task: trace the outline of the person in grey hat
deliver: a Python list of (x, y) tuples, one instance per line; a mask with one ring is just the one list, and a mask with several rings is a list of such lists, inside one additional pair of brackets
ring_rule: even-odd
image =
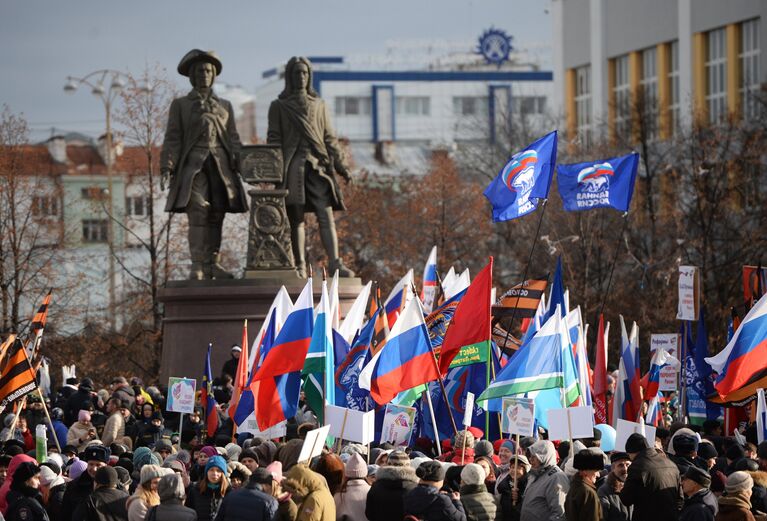
[(680, 485), (680, 476), (677, 466), (664, 455), (660, 454), (653, 448), (649, 447), (646, 438), (640, 434), (635, 433), (630, 436), (626, 442), (625, 448), (632, 460), (623, 489), (620, 494), (621, 501), (627, 506), (634, 506), (632, 521), (676, 521), (683, 502)]
[(395, 451), (390, 454), (385, 463), (378, 468), (375, 479), (367, 495), (365, 514), (369, 521), (387, 521), (404, 518), (404, 499), (407, 493), (417, 486), (418, 480), (415, 469), (411, 467), (409, 457), (402, 451)]
[(729, 521), (744, 520), (749, 521), (753, 519), (751, 499), (754, 482), (750, 474), (744, 471), (736, 471), (728, 476), (725, 486), (726, 495), (718, 497), (719, 511), (716, 518), (719, 520)]
[(570, 485), (569, 480), (562, 470), (556, 465), (556, 451), (552, 442), (545, 440), (540, 440), (531, 445), (528, 450), (530, 464), (532, 469), (527, 476), (527, 482), (520, 515), (521, 521), (536, 521), (541, 519), (552, 520), (563, 520), (565, 516), (564, 508), (566, 495)]
[(602, 507), (604, 521), (630, 521), (633, 507), (625, 506), (620, 499), (620, 493), (624, 485), (631, 463), (631, 459), (627, 453), (615, 451), (611, 454), (610, 458), (611, 464), (610, 471), (602, 484), (597, 491)]
[(710, 491), (711, 479), (710, 475), (707, 471), (691, 465), (687, 470), (681, 481), (682, 490), (686, 498), (679, 519), (682, 521), (713, 521), (718, 511), (718, 504), (716, 496)]
[(450, 496), (441, 493), (440, 490), (444, 485), (445, 470), (439, 461), (430, 460), (421, 464), (416, 471), (419, 481), (418, 485), (406, 494), (404, 500), (404, 513), (419, 519), (439, 521), (466, 521), (466, 516), (459, 492), (452, 492)]
[(212, 85), (223, 69), (221, 61), (214, 52), (193, 49), (183, 57), (177, 69), (180, 74), (189, 78), (193, 89), (188, 95), (174, 99), (170, 106), (167, 126), (160, 161), (163, 190), (169, 179), (169, 194), (165, 208), (166, 212), (187, 214), (189, 226), (188, 239), (191, 259), (190, 280), (214, 279), (232, 279), (233, 275), (224, 270), (219, 263), (223, 221), (226, 213), (244, 213), (248, 208), (244, 189), (238, 174), (241, 143), (235, 124), (234, 112), (230, 102), (220, 98), (213, 92)]
[(183, 481), (178, 474), (174, 473), (162, 476), (158, 484), (158, 493), (160, 500), (160, 504), (151, 508), (147, 513), (147, 519), (154, 515), (154, 521), (197, 521), (197, 515), (194, 510), (183, 505), (186, 494)]
[(573, 456), (573, 467), (578, 471), (573, 478), (566, 496), (565, 505), (565, 514), (568, 521), (602, 521), (603, 517), (601, 505), (596, 489), (596, 478), (604, 468), (604, 455), (601, 450), (594, 448), (590, 449), (582, 449)]

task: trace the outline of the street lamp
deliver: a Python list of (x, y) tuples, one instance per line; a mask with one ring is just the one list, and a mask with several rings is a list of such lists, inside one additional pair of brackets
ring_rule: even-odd
[[(109, 288), (109, 323), (112, 331), (116, 330), (115, 273), (113, 222), (114, 215), (113, 206), (112, 148), (111, 110), (112, 104), (117, 98), (125, 87), (128, 81), (133, 81), (125, 74), (115, 70), (104, 69), (93, 72), (83, 77), (68, 76), (63, 90), (69, 94), (74, 94), (81, 85), (85, 85), (91, 89), (91, 93), (102, 101), (105, 109), (106, 123), (105, 148), (105, 162), (108, 186), (107, 211), (108, 215), (107, 226), (107, 239), (110, 251), (108, 268)], [(141, 85), (138, 89), (143, 92), (150, 92), (148, 86)]]

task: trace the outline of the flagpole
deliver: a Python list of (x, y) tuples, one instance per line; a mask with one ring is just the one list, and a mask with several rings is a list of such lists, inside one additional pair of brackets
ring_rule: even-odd
[[(528, 275), (529, 268), (535, 248), (537, 244), (546, 206), (547, 200), (546, 198), (542, 199), (538, 199), (538, 201), (542, 201), (541, 206), (542, 206), (535, 234), (523, 275), (521, 283), (523, 287)], [(514, 306), (508, 328), (504, 340), (502, 350), (506, 346), (513, 327), (513, 322), (516, 317), (517, 311), (519, 304), (519, 294), (517, 297), (516, 305)]]
[[(435, 443), (436, 444), (438, 457), (442, 456), (441, 447), (439, 436), (439, 431), (437, 425), (432, 403), (430, 393), (427, 385), (427, 390), (422, 392), (422, 400), (425, 395), (431, 418), (434, 433)], [(453, 412), (449, 411), (451, 418), (452, 420), (452, 413)]]
[(620, 248), (620, 244), (623, 238), (623, 236), (627, 228), (628, 218), (628, 212), (624, 212), (623, 217), (623, 223), (620, 235), (619, 235), (612, 262), (609, 274), (608, 280), (607, 287), (603, 295), (598, 315), (602, 315), (607, 298), (608, 297), (614, 270)]
[[(449, 417), (453, 428), (454, 434), (457, 434), (458, 432), (457, 426), (455, 422), (447, 395), (442, 376), (439, 367), (435, 353), (430, 341), (430, 351), (432, 355), (432, 359), (436, 369), (438, 377), (438, 381), (445, 404), (447, 407)], [(437, 435), (438, 438), (438, 432)]]

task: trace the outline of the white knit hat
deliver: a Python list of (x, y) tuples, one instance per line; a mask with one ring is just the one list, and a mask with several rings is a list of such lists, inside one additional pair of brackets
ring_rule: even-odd
[(736, 471), (729, 475), (726, 480), (725, 489), (728, 494), (731, 494), (752, 489), (754, 485), (753, 479), (749, 473), (744, 471)]
[(483, 484), (486, 478), (484, 467), (474, 463), (470, 463), (465, 465), (460, 474), (462, 484), (467, 485), (478, 485)]

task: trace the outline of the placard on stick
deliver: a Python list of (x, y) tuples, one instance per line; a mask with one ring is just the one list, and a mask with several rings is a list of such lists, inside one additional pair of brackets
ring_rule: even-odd
[(411, 438), (415, 419), (416, 409), (411, 407), (389, 404), (386, 407), (383, 424), (381, 432), (381, 442), (389, 442), (396, 446), (408, 445)]
[(286, 436), (287, 428), (287, 422), (285, 421), (279, 423), (263, 431), (260, 430), (254, 415), (250, 415), (243, 423), (242, 425), (238, 426), (238, 433), (243, 433), (243, 432), (252, 434), (254, 438), (259, 437), (265, 439), (274, 439)]
[(572, 407), (564, 409), (552, 409), (546, 412), (549, 424), (549, 440), (564, 440), (588, 438), (593, 437), (593, 411), (591, 407), (586, 406), (582, 407)]
[(645, 424), (644, 427), (639, 423), (619, 419), (617, 424), (615, 446), (615, 451), (625, 451), (625, 445), (627, 440), (632, 434), (637, 433), (642, 434), (642, 428), (644, 428), (644, 434), (649, 447), (653, 447), (655, 443), (656, 432), (656, 428)]
[(194, 411), (195, 398), (196, 380), (191, 378), (170, 377), (168, 387), (168, 395), (166, 407), (166, 411), (179, 413), (190, 414)]
[(534, 399), (528, 398), (505, 397), (502, 401), (502, 432), (512, 434), (516, 434), (522, 436), (533, 436), (534, 432)]
[(329, 435), (335, 437), (345, 440), (365, 444), (374, 441), (375, 431), (375, 411), (363, 412), (330, 405), (326, 405), (325, 410), (325, 421), (330, 427)]
[(324, 426), (307, 432), (306, 437), (297, 461), (300, 463), (309, 461), (316, 456), (320, 455), (327, 439), (331, 425), (326, 425)]
[(463, 425), (468, 428), (471, 424), (472, 416), (473, 418), (474, 400), (474, 395), (472, 392), (468, 392), (466, 398), (464, 415), (463, 420)]

